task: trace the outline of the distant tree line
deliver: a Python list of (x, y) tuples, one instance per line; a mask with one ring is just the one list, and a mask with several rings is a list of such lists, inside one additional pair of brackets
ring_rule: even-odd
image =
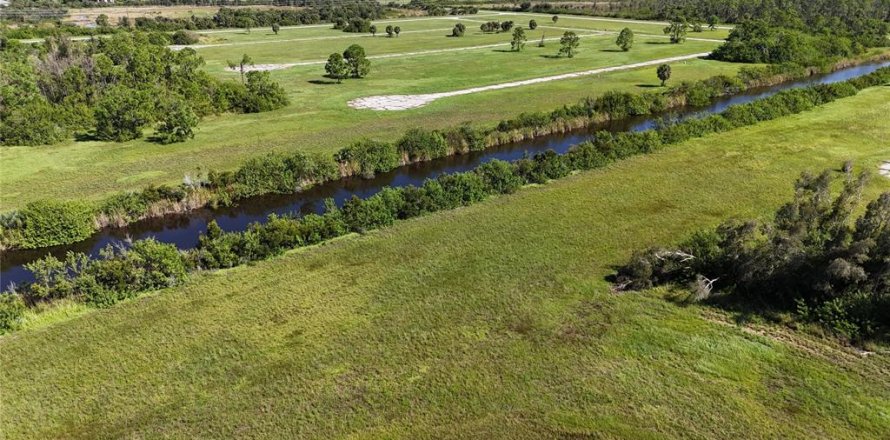
[(0, 145), (46, 145), (67, 139), (76, 133), (84, 133), (101, 140), (124, 141), (140, 137), (144, 128), (156, 123), (155, 139), (162, 143), (177, 142), (189, 138), (200, 116), (223, 112), (259, 112), (281, 107), (288, 102), (282, 88), (271, 80), (268, 72), (250, 72), (239, 82), (217, 80), (201, 69), (204, 60), (192, 49), (173, 51), (164, 46), (169, 40), (152, 41), (156, 34), (125, 33), (106, 38), (77, 42), (62, 38), (49, 39), (39, 46), (11, 45), (0, 53), (0, 130)]
[[(889, 68), (846, 82), (785, 91), (768, 98), (730, 108), (725, 113), (685, 121), (642, 132), (596, 132), (591, 141), (576, 145), (562, 156), (551, 150), (512, 162), (490, 161), (466, 173), (447, 174), (431, 179), (419, 187), (386, 188), (368, 199), (352, 198), (340, 208), (329, 201), (322, 215), (311, 214), (300, 218), (273, 216), (264, 224), (255, 224), (242, 232), (224, 232), (212, 222), (194, 250), (183, 252), (152, 239), (136, 241), (131, 247), (109, 247), (96, 259), (70, 252), (63, 261), (50, 256), (27, 265), (37, 281), (0, 295), (0, 332), (15, 330), (27, 307), (64, 298), (103, 308), (146, 291), (180, 284), (191, 271), (231, 267), (277, 255), (289, 249), (318, 243), (341, 235), (388, 226), (399, 220), (475, 203), (495, 194), (510, 194), (526, 183), (543, 183), (569, 175), (572, 171), (599, 168), (632, 155), (651, 153), (672, 144), (711, 133), (722, 132), (803, 111), (855, 93), (864, 88), (886, 83), (890, 78)], [(325, 159), (297, 154), (272, 154), (253, 160), (237, 171), (216, 174), (208, 178), (230, 191), (243, 191), (254, 194), (270, 189), (292, 189), (312, 180), (335, 175), (337, 166)], [(390, 168), (402, 161), (422, 160), (448, 154), (448, 136), (456, 135), (479, 139), (477, 134), (458, 131), (450, 134), (413, 128), (396, 144), (364, 140), (339, 153), (340, 165), (358, 173), (372, 173)], [(854, 231), (839, 235), (867, 241), (853, 250), (870, 258), (880, 258), (890, 247), (884, 245), (890, 228), (885, 220), (890, 209), (890, 196), (885, 196), (870, 206)], [(812, 228), (812, 223), (797, 213), (849, 211), (848, 204), (826, 201), (824, 197), (813, 198), (817, 206), (806, 206), (806, 196), (801, 205), (785, 208), (782, 219), (805, 240), (831, 241), (833, 236)], [(832, 225), (826, 231), (842, 231), (841, 216), (827, 215), (816, 224)], [(714, 239), (701, 240), (706, 249), (713, 249)], [(880, 288), (886, 289), (886, 278), (875, 278)], [(822, 276), (845, 273), (841, 267)], [(813, 191), (825, 191), (826, 185), (815, 185)]]

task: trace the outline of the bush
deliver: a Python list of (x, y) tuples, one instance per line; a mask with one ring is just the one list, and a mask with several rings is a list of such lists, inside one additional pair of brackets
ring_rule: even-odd
[(42, 200), (29, 203), (18, 212), (18, 216), (20, 236), (20, 247), (26, 249), (38, 248), (64, 244), (74, 243), (88, 238), (94, 231), (93, 211), (84, 203)]
[(194, 128), (198, 122), (198, 118), (189, 104), (179, 100), (175, 100), (167, 105), (165, 111), (161, 117), (161, 123), (156, 131), (156, 136), (159, 142), (163, 144), (167, 144), (181, 142), (194, 137)]
[(486, 192), (500, 194), (509, 194), (514, 192), (524, 183), (522, 178), (517, 174), (514, 166), (507, 162), (499, 160), (492, 160), (479, 166), (475, 171), (481, 178)]
[(350, 174), (358, 174), (365, 177), (371, 177), (375, 174), (381, 172), (385, 172), (393, 169), (399, 165), (400, 155), (394, 145), (389, 143), (363, 139), (339, 151), (336, 156), (336, 160), (345, 166), (350, 172)]
[(441, 133), (437, 131), (427, 131), (420, 128), (413, 128), (408, 130), (396, 144), (397, 151), (406, 158), (408, 162), (414, 162), (433, 159), (445, 156), (448, 152), (448, 146), (445, 139)]
[(190, 45), (195, 44), (199, 42), (199, 37), (197, 33), (189, 31), (183, 30), (178, 30), (172, 34), (172, 43), (178, 45)]
[(55, 116), (53, 107), (42, 99), (36, 99), (22, 107), (10, 108), (7, 114), (0, 113), (4, 120), (0, 127), (0, 144), (7, 145), (38, 145), (51, 144), (61, 141), (69, 136), (68, 128)]
[(289, 104), (289, 100), (283, 88), (277, 83), (271, 80), (271, 76), (269, 72), (261, 71), (251, 71), (246, 74), (246, 94), (241, 105), (243, 111), (249, 113), (261, 112), (273, 110), (283, 107)]
[(12, 331), (19, 328), (21, 319), (27, 309), (26, 305), (18, 294), (4, 292), (0, 294), (0, 334)]
[(147, 90), (133, 90), (120, 84), (109, 89), (99, 101), (94, 113), (96, 124), (95, 130), (97, 139), (110, 140), (121, 142), (141, 137), (143, 127), (154, 119), (154, 98), (153, 93)]

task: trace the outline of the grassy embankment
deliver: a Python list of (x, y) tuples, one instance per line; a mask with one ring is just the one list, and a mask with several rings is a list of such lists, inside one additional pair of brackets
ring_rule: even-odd
[[(274, 437), (329, 438), (351, 434), (359, 438), (534, 438), (590, 435), (614, 438), (881, 438), (890, 428), (890, 359), (886, 352), (863, 358), (829, 342), (768, 325), (734, 326), (727, 315), (700, 307), (679, 307), (664, 300), (665, 291), (613, 295), (603, 279), (637, 247), (669, 242), (733, 216), (765, 216), (791, 196), (791, 183), (802, 170), (819, 171), (853, 158), (860, 167), (874, 170), (890, 146), (890, 88), (881, 86), (806, 113), (700, 139), (476, 205), (405, 222), (364, 236), (352, 236), (261, 263), (199, 277), (186, 285), (65, 321), (0, 337), (0, 394), (4, 395), (2, 429), (8, 438), (61, 437)], [(890, 181), (876, 176), (867, 188), (866, 199), (890, 188)]]
[[(330, 29), (315, 27), (282, 30), (277, 37), (266, 29), (254, 29), (250, 34), (228, 33), (208, 35), (209, 43), (238, 44), (199, 49), (211, 73), (237, 80), (238, 74), (224, 71), (226, 60), (238, 60), (244, 52), (250, 54), (257, 64), (324, 60), (330, 52), (341, 51), (354, 42), (362, 44), (371, 56), (504, 43), (496, 47), (372, 60), (372, 72), (367, 78), (336, 85), (323, 78), (323, 65), (301, 66), (273, 72), (273, 77), (287, 88), (293, 103), (277, 111), (257, 114), (208, 117), (198, 125), (196, 138), (180, 144), (161, 146), (142, 139), (124, 143), (73, 141), (46, 147), (4, 147), (0, 152), (4, 170), (0, 175), (0, 211), (8, 211), (40, 198), (97, 200), (118, 191), (139, 189), (149, 184), (178, 183), (186, 173), (194, 173), (197, 168), (232, 169), (257, 154), (270, 151), (299, 150), (331, 153), (363, 136), (394, 141), (407, 127), (446, 128), (468, 121), (489, 126), (524, 111), (548, 110), (614, 89), (648, 91), (659, 83), (652, 68), (571, 79), (443, 99), (422, 108), (401, 112), (380, 112), (350, 109), (346, 104), (351, 99), (373, 95), (440, 92), (707, 51), (719, 43), (690, 41), (682, 45), (663, 44), (664, 38), (638, 36), (636, 46), (627, 54), (616, 50), (613, 35), (583, 37), (579, 53), (574, 59), (546, 58), (556, 54), (559, 42), (549, 41), (544, 49), (535, 46), (542, 32), (556, 39), (563, 31), (546, 28), (544, 23), (535, 31), (528, 31), (529, 42), (523, 53), (508, 53), (510, 34), (481, 34), (477, 22), (468, 22), (467, 36), (458, 39), (445, 37), (456, 20), (449, 18), (403, 21), (403, 33), (399, 38), (350, 34)], [(672, 83), (734, 73), (741, 66), (703, 60), (674, 64)], [(591, 29), (615, 24), (563, 18), (558, 25)], [(528, 21), (526, 16), (483, 16), (471, 20), (512, 19)], [(322, 40), (285, 41), (320, 36), (334, 37)], [(630, 25), (645, 30), (653, 25)], [(250, 44), (259, 41), (280, 41), (276, 43)]]

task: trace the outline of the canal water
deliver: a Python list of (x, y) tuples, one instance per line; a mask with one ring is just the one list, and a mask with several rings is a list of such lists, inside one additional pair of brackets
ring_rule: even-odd
[(23, 265), (49, 254), (62, 258), (68, 251), (81, 252), (94, 256), (108, 244), (118, 243), (127, 239), (138, 240), (152, 237), (162, 242), (174, 244), (181, 249), (190, 249), (197, 245), (199, 234), (205, 231), (208, 223), (214, 219), (224, 231), (242, 231), (255, 222), (264, 222), (270, 214), (295, 214), (322, 213), (325, 199), (331, 198), (340, 206), (354, 195), (365, 199), (386, 187), (419, 186), (427, 179), (434, 178), (441, 174), (468, 171), (485, 162), (496, 159), (511, 161), (524, 156), (551, 149), (561, 154), (567, 152), (571, 146), (589, 139), (595, 131), (640, 131), (650, 129), (666, 118), (677, 120), (700, 117), (722, 112), (729, 106), (742, 104), (767, 97), (784, 90), (843, 81), (871, 73), (882, 67), (890, 66), (890, 61), (855, 66), (831, 73), (768, 87), (750, 89), (741, 94), (721, 98), (706, 107), (689, 107), (674, 109), (665, 114), (628, 118), (566, 133), (543, 136), (535, 139), (502, 145), (463, 155), (456, 155), (401, 167), (368, 179), (356, 177), (327, 182), (296, 194), (260, 196), (239, 201), (236, 206), (216, 209), (203, 208), (185, 213), (144, 220), (120, 228), (110, 227), (99, 231), (88, 239), (75, 244), (35, 250), (4, 251), (0, 263), (0, 286), (5, 289), (11, 283), (19, 284), (32, 281), (33, 277)]

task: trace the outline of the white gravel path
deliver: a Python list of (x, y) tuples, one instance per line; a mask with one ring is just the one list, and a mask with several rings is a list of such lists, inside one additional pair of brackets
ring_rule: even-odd
[(393, 111), (404, 110), (421, 107), (435, 100), (442, 98), (522, 86), (546, 82), (598, 74), (602, 73), (632, 69), (654, 65), (703, 57), (709, 55), (709, 52), (693, 54), (660, 59), (637, 63), (589, 70), (585, 71), (537, 78), (525, 80), (439, 93), (411, 95), (381, 95), (355, 99), (348, 102), (349, 107), (359, 109), (386, 110)]
[[(324, 40), (365, 38), (390, 38), (383, 35), (374, 36), (368, 33), (358, 34), (347, 34), (343, 35), (318, 37), (309, 37), (285, 39), (276, 39), (236, 42), (205, 44), (183, 45), (173, 45), (167, 46), (173, 50), (180, 50), (187, 47), (194, 49), (231, 46), (251, 45), (275, 43), (290, 42)], [(432, 29), (409, 31), (402, 31), (401, 34), (427, 33), (438, 32), (448, 32), (454, 28), (439, 28), (437, 29)]]
[[(670, 23), (666, 22), (638, 20), (612, 18), (608, 18), (595, 16), (586, 16), (566, 14), (547, 14), (523, 12), (506, 12), (503, 14), (515, 15), (519, 15), (549, 18), (553, 15), (557, 15), (561, 18), (586, 20), (593, 21), (600, 21), (622, 23), (639, 24), (669, 25)], [(735, 28), (732, 26), (716, 26), (714, 28), (730, 30)], [(487, 13), (490, 11), (484, 11)]]
[(890, 178), (890, 160), (885, 160), (879, 167), (879, 174), (884, 176)]

